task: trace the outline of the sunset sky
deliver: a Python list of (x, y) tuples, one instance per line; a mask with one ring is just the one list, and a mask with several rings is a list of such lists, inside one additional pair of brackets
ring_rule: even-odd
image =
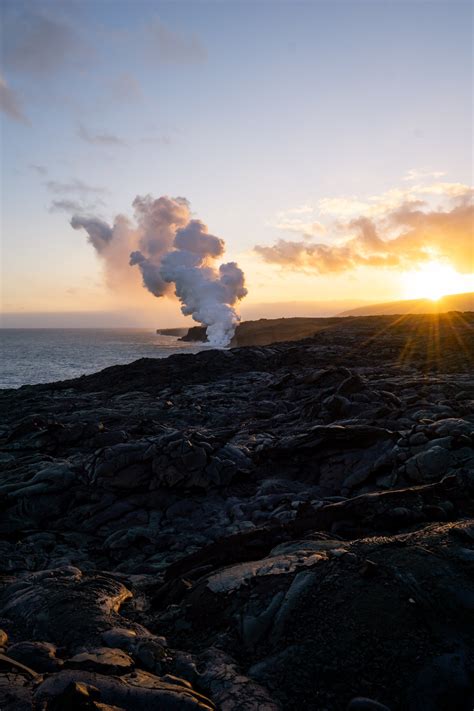
[(335, 313), (355, 304), (433, 295), (433, 283), (443, 283), (442, 292), (474, 291), (474, 250), (472, 191), (472, 3), (460, 1), (372, 0), (172, 2), (60, 0), (56, 2), (3, 0), (2, 70), (0, 88), (2, 115), (2, 310), (9, 315), (4, 325), (179, 325), (186, 322), (174, 297), (155, 298), (142, 286), (139, 270), (124, 263), (120, 279), (108, 279), (104, 260), (88, 241), (85, 231), (69, 226), (73, 214), (93, 216), (110, 224), (121, 213), (133, 220), (132, 204), (137, 195), (186, 197), (193, 215), (226, 243), (225, 261), (235, 260), (245, 273), (248, 295), (240, 307), (244, 317)]

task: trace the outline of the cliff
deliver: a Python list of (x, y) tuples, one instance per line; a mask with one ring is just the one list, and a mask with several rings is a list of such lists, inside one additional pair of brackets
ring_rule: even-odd
[(312, 336), (317, 332), (323, 329), (330, 328), (341, 322), (341, 318), (309, 318), (302, 317), (298, 318), (262, 319), (254, 321), (245, 321), (238, 325), (231, 345), (232, 347), (260, 345), (268, 345), (275, 342), (296, 341)]
[(207, 342), (207, 338), (206, 327), (202, 326), (197, 326), (193, 327), (190, 327), (184, 335), (180, 339), (181, 341), (198, 342)]
[[(275, 342), (291, 341), (300, 340), (313, 335), (319, 330), (331, 327), (341, 322), (341, 318), (313, 318), (299, 317), (297, 318), (263, 319), (244, 321), (238, 325), (231, 343), (231, 347), (262, 345), (268, 345)], [(199, 342), (207, 342), (206, 327), (196, 326), (189, 329), (186, 335), (181, 338), (182, 341)]]

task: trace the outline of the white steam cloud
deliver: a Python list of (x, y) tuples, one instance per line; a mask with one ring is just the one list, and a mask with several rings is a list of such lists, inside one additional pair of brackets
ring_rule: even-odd
[(197, 219), (191, 219), (190, 207), (186, 198), (172, 198), (165, 196), (155, 199), (149, 196), (137, 196), (133, 203), (136, 225), (132, 225), (122, 216), (117, 217), (112, 228), (100, 218), (78, 215), (73, 215), (70, 225), (75, 229), (85, 229), (90, 242), (106, 264), (109, 283), (117, 283), (117, 276), (123, 271), (124, 263), (139, 267), (145, 288), (158, 298), (169, 293), (173, 290), (181, 303), (181, 312), (207, 327), (208, 342), (217, 347), (224, 347), (229, 344), (240, 319), (235, 307), (238, 301), (247, 294), (243, 272), (234, 261), (216, 265), (216, 261), (225, 252), (225, 244), (223, 240), (209, 233), (206, 225)]

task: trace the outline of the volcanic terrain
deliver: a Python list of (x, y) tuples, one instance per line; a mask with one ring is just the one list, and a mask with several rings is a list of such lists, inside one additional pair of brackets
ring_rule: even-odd
[(141, 360), (74, 380), (1, 391), (0, 464), (0, 708), (4, 711), (122, 710), (323, 711), (472, 711), (474, 699), (474, 313), (338, 318), (306, 340)]

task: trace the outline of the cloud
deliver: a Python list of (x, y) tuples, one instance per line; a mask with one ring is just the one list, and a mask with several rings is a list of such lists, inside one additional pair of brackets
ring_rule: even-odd
[(195, 34), (188, 35), (172, 30), (168, 27), (158, 18), (156, 18), (149, 29), (149, 51), (153, 58), (162, 63), (189, 64), (198, 63), (207, 60), (207, 51)]
[(140, 143), (145, 144), (152, 144), (169, 145), (173, 142), (170, 136), (166, 134), (162, 135), (145, 137), (140, 138)]
[(113, 235), (113, 229), (104, 221), (96, 217), (90, 217), (74, 215), (71, 219), (70, 223), (74, 230), (84, 229), (88, 236), (89, 241), (99, 253), (103, 252), (112, 239)]
[[(447, 260), (459, 273), (470, 273), (474, 271), (474, 206), (472, 200), (473, 191), (467, 186), (459, 183), (436, 183), (428, 186), (417, 186), (416, 191), (388, 191), (374, 200), (360, 201), (354, 197), (352, 206), (357, 203), (366, 211), (354, 217), (348, 209), (344, 199), (340, 202), (342, 212), (332, 227), (330, 243), (309, 243), (303, 240), (294, 241), (281, 239), (271, 246), (257, 245), (254, 251), (266, 262), (279, 265), (287, 269), (304, 270), (321, 274), (333, 272), (344, 272), (365, 266), (410, 269), (432, 259)], [(442, 196), (448, 204), (432, 208), (424, 200), (415, 199), (420, 193), (434, 198)], [(406, 202), (400, 202), (402, 195)], [(378, 208), (371, 212), (374, 205)]]
[(13, 71), (23, 72), (36, 75), (59, 71), (73, 58), (85, 54), (85, 49), (74, 27), (61, 14), (62, 7), (56, 2), (49, 13), (46, 3), (5, 0), (3, 4), (3, 20), (4, 26), (2, 36), (3, 41), (2, 52), (4, 64)]
[(193, 219), (184, 227), (177, 230), (174, 240), (174, 247), (179, 250), (185, 250), (200, 257), (208, 257), (215, 258), (223, 254), (225, 246), (223, 240), (215, 236), (208, 233), (207, 226), (199, 220)]
[(14, 90), (9, 87), (5, 79), (0, 74), (0, 110), (4, 112), (8, 117), (14, 120), (25, 124), (29, 124), (29, 122), (21, 107), (21, 102)]
[[(84, 229), (91, 243), (103, 261), (109, 285), (124, 292), (124, 285), (131, 275), (140, 274), (143, 285), (150, 293), (157, 297), (174, 294), (180, 300), (182, 315), (189, 315), (197, 322), (206, 326), (210, 344), (223, 347), (229, 343), (239, 319), (235, 306), (247, 293), (244, 281), (244, 274), (234, 261), (216, 266), (216, 259), (223, 256), (225, 244), (222, 239), (209, 233), (207, 226), (198, 219), (191, 219), (190, 203), (183, 197), (172, 198), (164, 195), (156, 200), (150, 195), (136, 197), (133, 203), (135, 214), (135, 225), (119, 214), (112, 227), (99, 218), (74, 215), (71, 220), (71, 226), (75, 229)], [(124, 272), (124, 268), (129, 270), (128, 278)]]
[(174, 239), (176, 230), (186, 225), (190, 218), (190, 208), (188, 200), (182, 197), (172, 198), (165, 196), (155, 199), (150, 195), (136, 197), (133, 202), (136, 221), (139, 226), (138, 232), (139, 238), (138, 243), (139, 249), (157, 258), (169, 251)]
[(97, 187), (89, 185), (78, 179), (73, 179), (68, 182), (64, 182), (52, 180), (46, 181), (45, 185), (49, 191), (55, 194), (62, 194), (75, 193), (79, 195), (97, 194), (95, 195), (105, 194), (107, 190), (101, 187)]
[(302, 205), (292, 208), (282, 212), (278, 213), (279, 216), (286, 215), (292, 215), (309, 214), (314, 212), (314, 207), (308, 204), (302, 204)]
[(37, 173), (42, 176), (43, 176), (47, 175), (48, 171), (48, 170), (45, 166), (37, 164), (30, 164), (30, 168)]
[(86, 214), (90, 213), (97, 209), (98, 206), (104, 204), (101, 200), (86, 204), (77, 200), (67, 199), (59, 199), (57, 200), (53, 200), (50, 205), (49, 211), (53, 213), (55, 212), (59, 212)]
[(105, 281), (108, 287), (119, 295), (130, 298), (132, 294), (139, 294), (143, 291), (138, 273), (130, 268), (129, 263), (130, 254), (136, 247), (136, 233), (126, 216), (118, 215), (111, 226), (98, 217), (87, 215), (79, 214), (72, 216), (70, 223), (75, 230), (83, 229), (87, 235), (88, 241), (94, 248), (101, 259), (104, 270)]
[(415, 259), (418, 252), (448, 260), (459, 273), (469, 273), (474, 272), (474, 203), (468, 198), (462, 201), (450, 210), (425, 211), (414, 209), (409, 205), (401, 207), (390, 215), (390, 220), (396, 228), (401, 228), (402, 232), (396, 239), (388, 242), (387, 249), (396, 249), (406, 263), (412, 253)]
[(117, 76), (109, 82), (108, 86), (110, 97), (114, 100), (121, 102), (125, 100), (137, 101), (142, 98), (142, 90), (140, 84), (136, 78), (128, 72), (124, 72)]
[(408, 181), (419, 180), (427, 178), (438, 178), (442, 177), (447, 174), (442, 171), (430, 171), (414, 169), (410, 169), (403, 178), (404, 181)]
[(413, 191), (420, 195), (427, 195), (456, 198), (461, 198), (471, 193), (471, 189), (463, 183), (457, 183), (439, 182), (428, 186), (416, 186)]
[(308, 222), (298, 218), (287, 217), (282, 219), (274, 225), (280, 230), (299, 233), (309, 238), (326, 233), (326, 227), (321, 222), (317, 221)]
[(101, 132), (92, 132), (85, 127), (84, 125), (80, 124), (77, 133), (82, 140), (90, 144), (106, 146), (125, 146), (126, 142), (115, 135), (105, 131)]
[(317, 235), (325, 234), (326, 228), (321, 222), (314, 219), (314, 217), (309, 217), (316, 211), (313, 206), (306, 204), (302, 205), (282, 211), (279, 211), (276, 216), (276, 222), (271, 225), (280, 230), (302, 234), (304, 237), (309, 239)]
[(353, 196), (349, 197), (322, 198), (318, 203), (318, 208), (321, 215), (337, 215), (340, 217), (345, 217), (361, 213), (369, 209), (369, 204)]
[(354, 217), (361, 215), (374, 218), (379, 217), (407, 203), (419, 204), (421, 200), (425, 200), (430, 197), (452, 198), (461, 197), (471, 189), (463, 183), (439, 182), (427, 184), (420, 183), (408, 187), (398, 188), (392, 188), (380, 194), (372, 195), (364, 199), (354, 196), (323, 198), (316, 204), (320, 215), (335, 216), (339, 219)]

